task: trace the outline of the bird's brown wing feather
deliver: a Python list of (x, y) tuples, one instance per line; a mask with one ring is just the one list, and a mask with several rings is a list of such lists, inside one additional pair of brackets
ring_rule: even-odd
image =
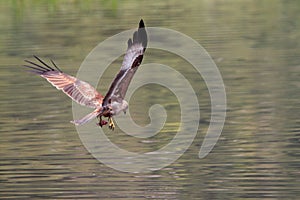
[(121, 68), (119, 72), (113, 81), (103, 101), (103, 107), (112, 101), (118, 101), (123, 100), (125, 96), (129, 85), (138, 67), (141, 63), (143, 59), (143, 55), (146, 49), (147, 45), (147, 35), (144, 23), (142, 19), (139, 24), (139, 28), (133, 35), (133, 40), (131, 39), (128, 40), (128, 46)]
[(79, 104), (93, 108), (101, 107), (103, 96), (99, 93), (88, 83), (80, 80), (74, 77), (62, 72), (55, 64), (51, 59), (53, 65), (56, 69), (51, 67), (39, 58), (34, 56), (40, 63), (38, 64), (31, 61), (24, 60), (31, 65), (23, 65), (26, 67), (32, 69), (31, 72), (39, 75), (44, 78), (59, 90), (63, 91), (67, 95), (73, 100)]

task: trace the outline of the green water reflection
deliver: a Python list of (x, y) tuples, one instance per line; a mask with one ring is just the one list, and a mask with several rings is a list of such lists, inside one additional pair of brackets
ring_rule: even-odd
[[(0, 144), (0, 197), (26, 199), (42, 198), (59, 199), (97, 199), (102, 198), (155, 199), (295, 199), (299, 196), (300, 138), (299, 102), (300, 58), (300, 1), (223, 1), (219, 0), (207, 1), (117, 1), (113, 0), (93, 1), (43, 1), (30, 0), (26, 1), (0, 1), (0, 89), (0, 126), (1, 137)], [(53, 58), (67, 73), (75, 75), (81, 63), (89, 52), (100, 42), (115, 34), (135, 27), (140, 18), (144, 18), (147, 26), (171, 28), (188, 35), (200, 43), (210, 54), (219, 68), (225, 83), (228, 101), (228, 107), (226, 123), (220, 139), (211, 153), (205, 159), (198, 159), (198, 152), (208, 127), (210, 116), (210, 101), (208, 92), (203, 80), (187, 62), (173, 55), (151, 49), (147, 50), (144, 63), (155, 62), (171, 66), (183, 74), (193, 85), (198, 97), (201, 111), (201, 118), (198, 134), (193, 144), (181, 158), (166, 168), (147, 174), (127, 174), (110, 169), (93, 158), (83, 146), (74, 127), (69, 122), (72, 118), (71, 101), (43, 80), (26, 73), (20, 66), (33, 55), (38, 55), (44, 58)], [(123, 133), (118, 129), (113, 133), (106, 131), (109, 138), (122, 147), (135, 152), (147, 152), (160, 148), (174, 137), (180, 118), (179, 105), (174, 95), (165, 88), (158, 86), (145, 86), (136, 92), (130, 103), (135, 108), (134, 119), (139, 124), (144, 125), (149, 122), (148, 108), (158, 102), (168, 109), (168, 121), (162, 132), (146, 140), (131, 137)], [(105, 91), (118, 69), (122, 58), (120, 58), (107, 70), (98, 87), (99, 91)]]

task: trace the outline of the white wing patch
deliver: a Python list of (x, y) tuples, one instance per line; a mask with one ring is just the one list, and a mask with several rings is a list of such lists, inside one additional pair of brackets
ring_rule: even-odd
[(135, 44), (130, 47), (127, 51), (125, 56), (124, 57), (123, 64), (122, 62), (121, 70), (126, 70), (130, 68), (131, 68), (132, 65), (134, 61), (139, 55), (143, 55), (144, 52), (144, 48), (141, 43), (137, 43), (139, 44)]

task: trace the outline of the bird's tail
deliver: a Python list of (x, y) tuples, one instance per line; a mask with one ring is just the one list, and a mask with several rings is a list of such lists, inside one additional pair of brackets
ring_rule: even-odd
[(95, 118), (99, 115), (99, 110), (97, 109), (92, 112), (88, 114), (82, 118), (78, 120), (71, 121), (71, 123), (75, 124), (76, 125), (81, 125), (86, 123)]

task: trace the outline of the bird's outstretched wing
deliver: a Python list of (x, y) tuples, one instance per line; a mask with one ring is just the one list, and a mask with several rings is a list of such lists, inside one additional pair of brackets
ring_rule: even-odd
[(103, 107), (112, 101), (120, 101), (124, 99), (126, 93), (131, 80), (136, 71), (138, 67), (141, 63), (143, 59), (143, 55), (146, 49), (147, 45), (147, 41), (148, 41), (144, 23), (143, 20), (140, 20), (138, 30), (133, 33), (133, 38), (128, 40), (128, 46), (121, 68), (119, 72), (113, 81), (103, 101)]
[(34, 56), (40, 63), (35, 63), (31, 61), (26, 60), (24, 61), (31, 65), (23, 65), (26, 67), (31, 69), (30, 72), (37, 74), (44, 78), (59, 90), (61, 90), (76, 102), (82, 105), (87, 106), (93, 108), (101, 107), (103, 98), (103, 96), (99, 93), (88, 83), (80, 80), (74, 77), (64, 73), (60, 70), (52, 60), (51, 61), (52, 65), (56, 68), (50, 66), (36, 56)]

